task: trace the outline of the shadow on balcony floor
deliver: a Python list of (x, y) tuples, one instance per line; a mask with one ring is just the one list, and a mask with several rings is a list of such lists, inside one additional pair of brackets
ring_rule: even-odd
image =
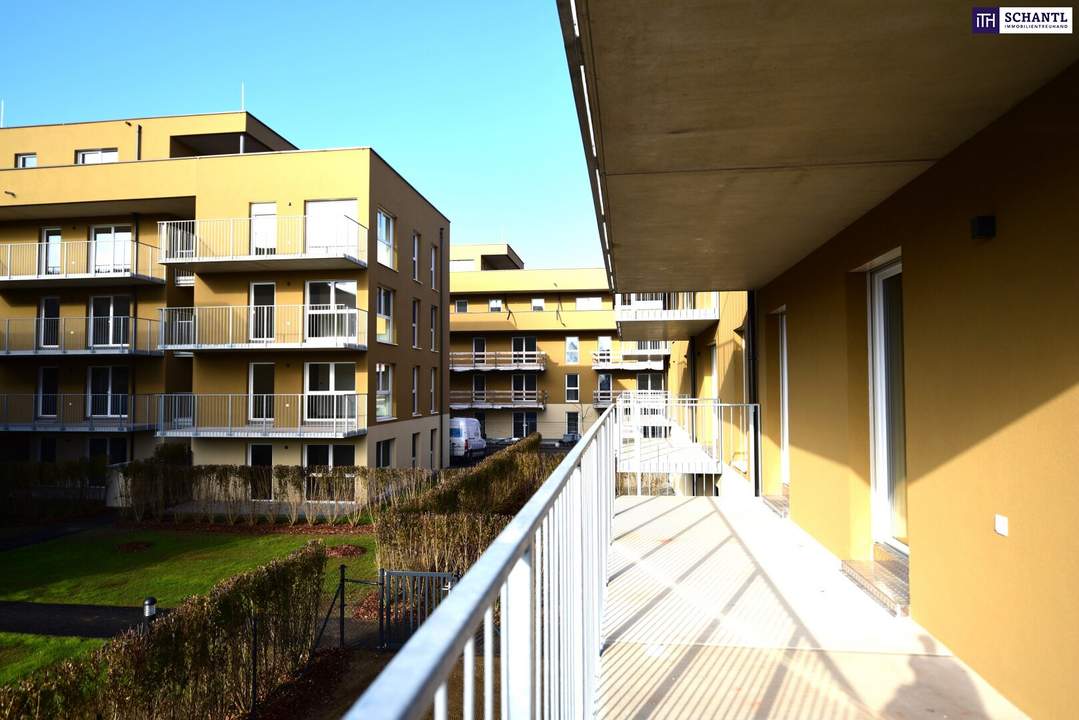
[(909, 618), (893, 618), (840, 574), (839, 563), (792, 524), (781, 521), (758, 500), (740, 497), (704, 498), (627, 496), (617, 498), (610, 569), (598, 717), (605, 718), (655, 717), (672, 718), (1016, 718), (1025, 716)]

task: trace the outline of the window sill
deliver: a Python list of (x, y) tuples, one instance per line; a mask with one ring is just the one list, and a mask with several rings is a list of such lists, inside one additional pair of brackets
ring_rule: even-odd
[(380, 416), (376, 418), (376, 422), (384, 422), (393, 421), (397, 419), (395, 416)]
[(413, 412), (412, 415), (412, 417), (416, 418), (417, 417), (422, 417), (423, 415), (422, 413), (418, 412)]
[(394, 347), (398, 346), (398, 343), (394, 341), (382, 340), (376, 340), (377, 343), (385, 345), (394, 346)]
[(395, 267), (384, 263), (380, 260), (376, 260), (376, 263), (380, 266), (396, 273), (399, 270)]

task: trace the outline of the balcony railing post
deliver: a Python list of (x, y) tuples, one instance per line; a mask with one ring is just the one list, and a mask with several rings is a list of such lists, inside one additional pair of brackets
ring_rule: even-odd
[(519, 718), (530, 720), (533, 716), (533, 698), (532, 682), (535, 675), (533, 664), (535, 656), (535, 620), (533, 614), (533, 594), (535, 590), (533, 563), (535, 546), (533, 541), (520, 559), (516, 561), (506, 581), (506, 606), (503, 611), (508, 657), (505, 666), (508, 672), (502, 692), (508, 699), (508, 717), (512, 720)]
[(227, 396), (227, 427), (231, 434), (232, 426), (232, 401), (233, 397), (231, 394)]

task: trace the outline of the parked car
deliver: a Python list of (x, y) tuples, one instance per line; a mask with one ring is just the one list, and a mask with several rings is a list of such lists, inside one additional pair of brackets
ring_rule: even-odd
[(486, 449), (486, 442), (481, 433), (480, 424), (476, 418), (450, 418), (450, 450), (451, 460), (457, 458), (464, 459), (483, 455)]

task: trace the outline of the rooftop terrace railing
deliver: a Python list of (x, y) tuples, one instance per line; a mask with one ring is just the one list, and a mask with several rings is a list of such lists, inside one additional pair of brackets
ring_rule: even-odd
[[(435, 720), (445, 720), (449, 712), (448, 677), (459, 663), (463, 674), (462, 700), (466, 719), (478, 716), (510, 718), (556, 717), (582, 718), (591, 715), (597, 688), (610, 537), (620, 413), (610, 407), (589, 430), (344, 717), (350, 720), (425, 718), (433, 710)], [(483, 652), (483, 683), (476, 683), (476, 651)], [(499, 643), (497, 693), (495, 687), (496, 664), (494, 646)]]

